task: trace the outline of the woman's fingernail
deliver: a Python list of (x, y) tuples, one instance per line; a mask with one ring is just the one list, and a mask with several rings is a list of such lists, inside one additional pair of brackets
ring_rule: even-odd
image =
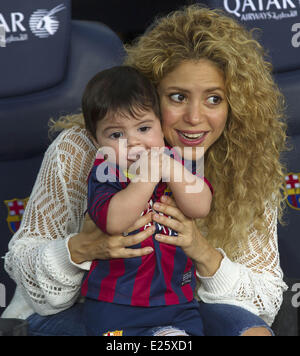
[(155, 209), (159, 209), (160, 208), (160, 204), (159, 203), (155, 203), (154, 206)]
[(166, 202), (167, 200), (168, 199), (164, 196), (162, 196), (161, 199), (162, 202)]
[(152, 253), (153, 252), (153, 248), (149, 247), (147, 247), (146, 250), (147, 253)]

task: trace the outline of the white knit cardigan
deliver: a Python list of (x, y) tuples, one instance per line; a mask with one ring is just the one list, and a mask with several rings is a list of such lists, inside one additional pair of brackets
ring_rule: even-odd
[[(87, 177), (93, 163), (96, 151), (85, 130), (78, 127), (74, 127), (61, 133), (48, 148), (31, 195), (26, 208), (20, 228), (10, 241), (8, 251), (5, 257), (5, 269), (17, 285), (14, 297), (2, 316), (8, 318), (26, 318), (35, 312), (44, 315), (51, 315), (69, 308), (79, 299), (81, 282), (85, 271), (89, 269), (90, 261), (79, 265), (72, 262), (68, 248), (68, 239), (81, 230), (84, 215), (87, 205)], [(286, 288), (280, 267), (277, 240), (277, 214), (267, 207), (265, 213), (269, 228), (269, 237), (267, 246), (262, 247), (262, 237), (254, 230), (249, 236), (248, 251), (237, 251), (235, 260), (230, 260), (222, 250), (220, 250), (224, 257), (218, 271), (211, 277), (198, 276), (200, 283), (197, 293), (201, 300), (208, 303), (225, 303), (242, 307), (258, 315), (271, 325), (281, 305), (283, 292)]]

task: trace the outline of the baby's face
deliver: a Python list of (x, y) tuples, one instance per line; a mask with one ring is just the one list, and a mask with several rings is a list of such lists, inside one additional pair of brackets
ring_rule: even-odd
[(159, 118), (158, 119), (152, 111), (147, 112), (143, 112), (138, 118), (126, 116), (119, 114), (115, 114), (113, 117), (109, 116), (106, 117), (98, 123), (96, 133), (97, 142), (102, 147), (109, 147), (114, 150), (116, 157), (116, 163), (122, 166), (125, 161), (128, 167), (139, 158), (140, 153), (145, 150), (149, 150), (154, 147), (164, 147), (164, 139)]

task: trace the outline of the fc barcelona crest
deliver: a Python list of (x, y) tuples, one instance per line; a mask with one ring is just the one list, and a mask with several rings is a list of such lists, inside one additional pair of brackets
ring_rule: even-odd
[(289, 173), (285, 178), (286, 184), (287, 202), (290, 207), (297, 210), (300, 210), (300, 173)]
[(10, 230), (13, 234), (19, 229), (22, 218), (29, 198), (21, 199), (16, 198), (16, 199), (9, 200), (5, 200), (4, 202), (7, 207), (8, 211), (7, 222), (8, 222), (8, 226)]
[(117, 330), (113, 331), (109, 331), (103, 334), (103, 336), (123, 336), (123, 330)]

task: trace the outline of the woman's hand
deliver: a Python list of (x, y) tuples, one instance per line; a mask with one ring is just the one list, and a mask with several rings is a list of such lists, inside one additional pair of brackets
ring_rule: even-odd
[[(145, 230), (134, 235), (127, 236), (119, 235), (111, 236), (104, 233), (97, 227), (87, 214), (84, 223), (81, 233), (75, 235), (69, 239), (69, 249), (72, 261), (78, 264), (87, 261), (91, 261), (95, 259), (103, 259), (101, 260), (120, 258), (129, 258), (142, 256), (153, 252), (152, 248), (148, 247), (137, 249), (127, 248), (143, 241), (153, 234), (154, 230), (153, 225)], [(139, 218), (137, 221), (128, 231), (133, 231), (148, 224), (152, 219), (151, 212)]]
[[(202, 235), (198, 229), (194, 220), (186, 217), (182, 213), (177, 207), (175, 201), (171, 198), (167, 196), (163, 196), (161, 199), (161, 203), (155, 203), (154, 208), (155, 210), (163, 213), (168, 216), (163, 216), (155, 213), (152, 218), (155, 222), (170, 228), (177, 232), (179, 236), (169, 236), (157, 234), (155, 236), (157, 241), (181, 247), (188, 257), (193, 260), (200, 275), (204, 277), (208, 277), (214, 275), (220, 265), (223, 256), (218, 250), (214, 249)], [(170, 215), (172, 219), (168, 218)]]

